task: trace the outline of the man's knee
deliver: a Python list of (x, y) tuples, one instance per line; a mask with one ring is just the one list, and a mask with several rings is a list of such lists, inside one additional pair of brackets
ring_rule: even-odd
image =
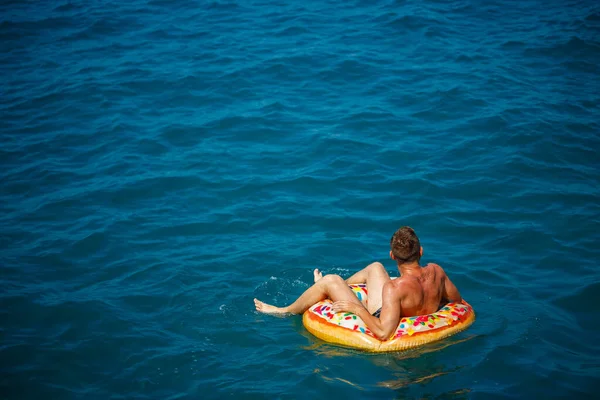
[(375, 271), (381, 272), (379, 271), (385, 271), (385, 268), (382, 263), (378, 262), (373, 262), (373, 263), (369, 265), (369, 268)]
[(345, 283), (344, 279), (340, 276), (335, 274), (328, 274), (330, 275), (326, 275), (320, 280), (325, 284), (329, 285), (334, 284), (345, 284)]

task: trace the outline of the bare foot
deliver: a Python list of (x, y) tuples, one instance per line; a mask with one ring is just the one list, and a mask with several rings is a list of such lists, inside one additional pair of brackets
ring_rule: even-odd
[(323, 277), (322, 273), (317, 269), (316, 268), (313, 272), (314, 276), (314, 281), (315, 283)]
[(258, 311), (262, 313), (269, 314), (283, 314), (287, 312), (282, 308), (276, 307), (265, 303), (255, 298), (254, 301), (257, 312)]

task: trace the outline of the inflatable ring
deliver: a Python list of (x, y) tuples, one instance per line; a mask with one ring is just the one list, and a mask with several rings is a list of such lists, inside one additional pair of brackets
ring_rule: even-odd
[[(448, 303), (435, 313), (427, 315), (402, 318), (396, 331), (387, 341), (378, 340), (362, 320), (354, 314), (346, 312), (334, 313), (331, 307), (332, 301), (328, 299), (311, 306), (303, 315), (303, 323), (307, 330), (317, 337), (327, 342), (333, 343), (373, 352), (379, 352), (402, 351), (442, 339), (462, 331), (469, 327), (475, 321), (475, 314), (473, 308), (464, 301), (460, 303)], [(367, 291), (365, 283), (349, 285), (361, 302), (367, 298)]]

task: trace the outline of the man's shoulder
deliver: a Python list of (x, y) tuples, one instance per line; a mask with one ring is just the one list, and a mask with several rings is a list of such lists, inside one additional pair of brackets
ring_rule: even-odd
[(399, 278), (390, 281), (385, 285), (389, 285), (391, 290), (403, 296), (413, 291), (417, 287), (419, 286), (418, 281), (414, 278), (399, 277)]
[(401, 278), (403, 277), (398, 277), (398, 278), (390, 280), (384, 284), (384, 290), (387, 290), (393, 292), (401, 292), (402, 288), (406, 287), (405, 280)]
[(428, 263), (426, 267), (430, 267), (435, 270), (441, 272), (443, 274), (445, 274), (445, 272), (443, 268), (438, 264), (434, 263)]

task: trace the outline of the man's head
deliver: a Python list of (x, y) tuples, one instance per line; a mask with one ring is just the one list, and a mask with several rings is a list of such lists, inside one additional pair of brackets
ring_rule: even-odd
[(413, 229), (407, 226), (405, 226), (397, 230), (391, 238), (391, 247), (390, 256), (400, 264), (414, 262), (419, 262), (422, 254), (422, 250), (419, 239)]

